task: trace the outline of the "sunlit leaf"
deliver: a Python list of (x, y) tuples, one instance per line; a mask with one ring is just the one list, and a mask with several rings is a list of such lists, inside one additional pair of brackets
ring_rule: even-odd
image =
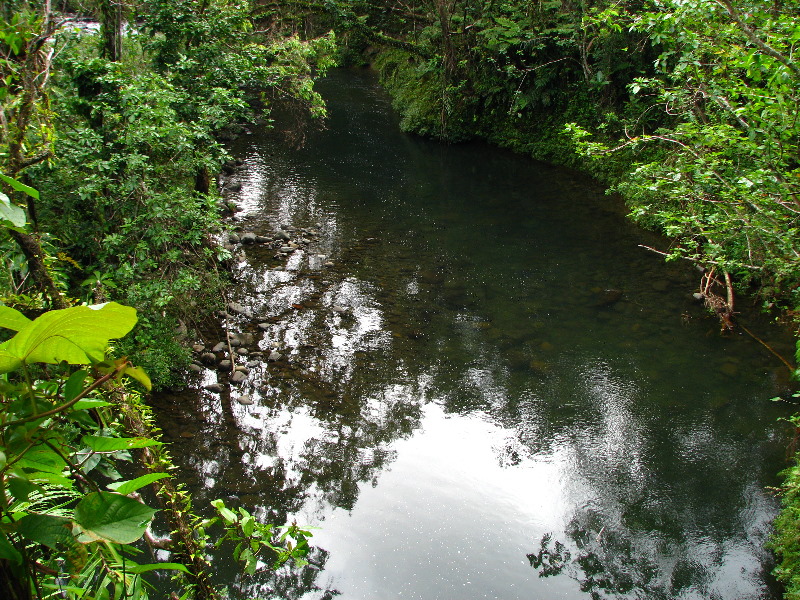
[(73, 307), (46, 313), (19, 330), (15, 336), (0, 346), (0, 373), (11, 371), (19, 367), (23, 362), (28, 363), (38, 362), (56, 364), (63, 361), (72, 364), (87, 364), (102, 361), (110, 340), (126, 335), (137, 322), (136, 309), (111, 302), (103, 305)]
[(131, 480), (111, 483), (106, 487), (120, 494), (126, 495), (161, 479), (171, 477), (168, 473), (151, 473)]
[(108, 452), (138, 448), (143, 448), (163, 444), (156, 440), (141, 437), (133, 438), (124, 438), (110, 437), (87, 435), (82, 438), (82, 442), (92, 450), (96, 452)]

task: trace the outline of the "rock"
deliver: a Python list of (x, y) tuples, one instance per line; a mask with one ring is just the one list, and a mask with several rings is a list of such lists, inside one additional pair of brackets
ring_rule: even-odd
[(223, 389), (222, 385), (218, 383), (213, 383), (213, 384), (206, 385), (204, 389), (210, 392), (215, 393), (221, 393)]
[(280, 248), (280, 252), (285, 253), (290, 253), (294, 251), (294, 248), (293, 248), (289, 246), (283, 246)]
[(231, 367), (232, 363), (231, 361), (226, 359), (227, 360), (224, 360), (220, 361), (218, 366), (220, 370), (227, 371), (229, 371)]
[(246, 365), (248, 369), (252, 369), (258, 367), (261, 363), (258, 361), (252, 360), (254, 361), (247, 361)]
[(198, 373), (202, 373), (205, 369), (200, 365), (192, 363), (188, 367), (189, 370)]
[(235, 371), (230, 378), (231, 383), (235, 384), (239, 384), (245, 381), (247, 376), (246, 374), (239, 371)]
[(228, 237), (228, 241), (233, 244), (239, 243), (240, 241), (240, 236), (235, 233), (230, 233)]
[(236, 181), (232, 182), (231, 181), (228, 185), (227, 184), (225, 189), (226, 191), (235, 192), (233, 193), (238, 192), (241, 190), (242, 186), (241, 182)]
[(280, 240), (287, 241), (291, 239), (290, 235), (285, 231), (284, 230), (280, 230), (274, 235), (275, 239)]
[(265, 236), (257, 235), (255, 237), (255, 242), (258, 243), (268, 243), (273, 241), (273, 239), (269, 237)]
[(254, 402), (251, 396), (249, 395), (242, 395), (238, 397), (237, 396), (236, 400), (239, 404), (246, 405), (252, 405)]
[(241, 242), (244, 244), (252, 244), (256, 243), (257, 239), (257, 237), (254, 233), (250, 232), (246, 232), (248, 233), (244, 233), (241, 237)]
[(262, 322), (257, 324), (257, 327), (262, 330), (265, 331), (269, 330), (271, 326), (271, 324), (266, 322)]
[(245, 333), (241, 333), (237, 335), (238, 339), (241, 341), (242, 345), (248, 346), (253, 344), (255, 340), (255, 336), (251, 333), (247, 332)]
[(250, 372), (250, 371), (246, 366), (237, 365), (234, 369), (235, 372), (239, 372), (243, 373), (247, 376)]
[(234, 302), (230, 302), (227, 306), (229, 311), (235, 314), (240, 314), (240, 315), (244, 314), (248, 311), (242, 304)]
[(212, 348), (212, 352), (216, 353), (223, 352), (227, 347), (227, 345), (223, 342), (219, 342)]
[(704, 301), (705, 297), (702, 293), (698, 292), (696, 292), (692, 294), (692, 298), (696, 301), (700, 302)]
[(331, 267), (335, 266), (333, 262), (332, 261), (328, 261), (324, 263), (323, 266), (327, 267)]
[(335, 305), (331, 308), (333, 312), (339, 314), (344, 314), (348, 312), (348, 309), (339, 305)]
[(250, 351), (246, 348), (242, 347), (238, 349), (237, 350), (237, 354), (244, 356), (248, 354), (249, 352)]
[(207, 365), (212, 366), (216, 364), (216, 356), (212, 353), (204, 353), (199, 357), (202, 363)]
[(276, 351), (272, 351), (268, 356), (268, 360), (273, 362), (276, 361), (280, 360), (283, 356), (283, 355)]
[(196, 353), (200, 353), (204, 352), (205, 348), (206, 347), (202, 344), (196, 344), (192, 346), (193, 351)]
[(241, 340), (236, 336), (231, 336), (229, 342), (231, 347), (234, 348), (241, 346), (242, 344)]

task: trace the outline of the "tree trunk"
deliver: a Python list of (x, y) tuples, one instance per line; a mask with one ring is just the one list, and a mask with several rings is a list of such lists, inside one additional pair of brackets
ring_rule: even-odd
[(10, 234), (25, 255), (29, 270), (36, 286), (50, 301), (52, 308), (57, 309), (69, 308), (69, 305), (57, 288), (44, 262), (45, 254), (37, 236), (8, 229)]

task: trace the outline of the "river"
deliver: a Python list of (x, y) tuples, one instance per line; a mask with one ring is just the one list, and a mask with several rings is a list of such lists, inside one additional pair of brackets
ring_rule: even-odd
[[(286, 135), (286, 128), (258, 129), (231, 144), (231, 152), (243, 161), (229, 197), (242, 207), (232, 221), (243, 230), (268, 235), (282, 229), (311, 241), (281, 258), (263, 244), (236, 249), (232, 298), (248, 310), (231, 318), (232, 331), (251, 334), (248, 376), (239, 387), (225, 384), (221, 395), (201, 389), (219, 377), (211, 370), (197, 376), (190, 391), (157, 397), (158, 420), (201, 510), (216, 496), (280, 524), (290, 519), (315, 528), (310, 565), (241, 577), (221, 552), (214, 560), (217, 581), (236, 597), (371, 600), (569, 599), (611, 598), (752, 600), (778, 598), (765, 545), (778, 504), (769, 490), (786, 464), (789, 429), (780, 422), (794, 407), (769, 399), (786, 390), (785, 368), (763, 346), (741, 331), (726, 335), (692, 298), (700, 277), (693, 265), (669, 263), (638, 245), (664, 248), (668, 242), (625, 221), (621, 203), (584, 176), (482, 144), (444, 145), (401, 133), (390, 102), (369, 71), (336, 71), (318, 85), (331, 111), (326, 126)], [(742, 315), (750, 328), (784, 355), (792, 355), (791, 339), (751, 315)]]

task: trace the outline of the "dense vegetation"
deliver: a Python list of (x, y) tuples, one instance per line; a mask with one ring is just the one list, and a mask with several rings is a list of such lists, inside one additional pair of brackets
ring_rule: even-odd
[[(123, 2), (61, 2), (59, 8), (100, 19), (100, 35), (84, 35), (49, 3), (4, 2), (0, 11), (0, 181), (0, 253), (7, 269), (0, 287), (0, 325), (5, 342), (0, 345), (0, 595), (4, 598), (145, 598), (149, 589), (142, 576), (153, 571), (175, 573), (174, 592), (184, 597), (215, 598), (220, 594), (210, 582), (205, 528), (212, 524), (194, 515), (189, 495), (171, 479), (173, 466), (138, 390), (151, 387), (147, 371), (161, 386), (179, 380), (188, 355), (177, 334), (191, 329), (204, 314), (221, 305), (219, 264), (228, 256), (211, 239), (222, 227), (223, 205), (214, 179), (227, 157), (219, 137), (256, 118), (265, 118), (276, 103), (287, 103), (295, 112), (319, 116), (325, 112), (312, 80), (330, 64), (332, 37), (304, 41), (283, 30), (255, 35), (251, 6), (241, 1)], [(218, 543), (232, 542), (234, 557), (249, 574), (264, 565), (302, 559), (307, 550), (306, 533), (294, 526), (279, 531), (217, 501)], [(142, 560), (140, 541), (146, 538), (150, 546), (169, 549), (173, 562), (154, 565)], [(162, 516), (152, 525), (169, 536), (159, 540), (149, 532), (155, 512), (136, 495), (161, 504)], [(113, 354), (106, 353), (115, 338)]]
[[(655, 249), (671, 259), (692, 260), (703, 269), (697, 292), (726, 329), (736, 327), (736, 293), (744, 291), (796, 327), (800, 308), (800, 152), (800, 67), (793, 56), (800, 38), (800, 3), (793, 0), (621, 0), (385, 0), (304, 0), (236, 2), (232, 0), (95, 0), (59, 2), (56, 8), (97, 17), (102, 22), (98, 37), (72, 33), (49, 4), (14, 0), (3, 3), (0, 33), (0, 98), (2, 118), (0, 218), (5, 232), (0, 247), (9, 276), (0, 284), (2, 302), (31, 314), (83, 302), (119, 301), (139, 309), (137, 328), (116, 346), (163, 384), (177, 377), (187, 355), (172, 332), (195, 326), (194, 317), (218, 302), (219, 264), (227, 255), (212, 242), (223, 210), (214, 177), (227, 158), (219, 137), (285, 103), (297, 114), (320, 116), (325, 109), (313, 89), (313, 78), (331, 64), (335, 36), (341, 63), (373, 63), (393, 96), (405, 129), (451, 141), (480, 137), (538, 158), (588, 170), (626, 198), (634, 220), (668, 234), (672, 245)], [(4, 412), (6, 421), (36, 423), (36, 440), (46, 440), (55, 427), (73, 427), (62, 443), (79, 453), (88, 422), (76, 410), (63, 410), (65, 422), (49, 423), (31, 417), (71, 402), (59, 377), (71, 381), (69, 372), (22, 377), (8, 370), (9, 394), (41, 394), (31, 413)], [(800, 548), (796, 541), (797, 471), (787, 478), (787, 508), (778, 523), (779, 576), (788, 584), (788, 597), (800, 597)], [(18, 553), (58, 542), (8, 530), (4, 539)], [(4, 488), (4, 520), (16, 521), (7, 508), (31, 496)], [(48, 517), (80, 520), (74, 513), (46, 513)], [(15, 465), (31, 450), (9, 446), (5, 453), (21, 451)], [(33, 480), (7, 466), (1, 473)], [(16, 317), (3, 325), (14, 330), (21, 322)], [(19, 559), (7, 547), (4, 562)], [(65, 496), (65, 511), (77, 509)]]

